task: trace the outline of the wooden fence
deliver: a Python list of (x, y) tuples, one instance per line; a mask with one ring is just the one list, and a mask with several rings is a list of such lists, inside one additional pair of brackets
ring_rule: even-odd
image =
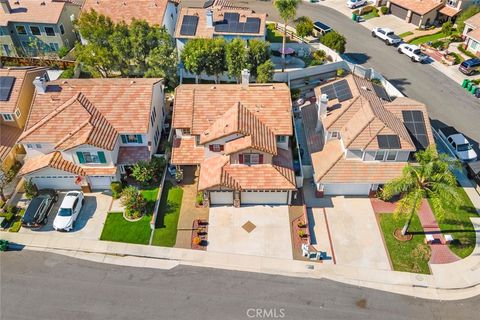
[(0, 56), (0, 65), (5, 66), (35, 66), (50, 67), (64, 70), (68, 68), (75, 67), (76, 62), (71, 60), (50, 59), (44, 58), (22, 57), (18, 57)]

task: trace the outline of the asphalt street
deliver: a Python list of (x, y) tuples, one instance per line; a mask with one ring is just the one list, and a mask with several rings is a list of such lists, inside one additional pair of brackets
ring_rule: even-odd
[(158, 270), (117, 266), (96, 263), (44, 252), (21, 251), (0, 253), (0, 319), (10, 320), (19, 319), (76, 319), (129, 319), (213, 319), (363, 319), (376, 320), (405, 319), (473, 319), (478, 317), (479, 298), (453, 302), (429, 301), (336, 283), (331, 281), (294, 278), (202, 268), (178, 267), (171, 270)]
[[(467, 93), (457, 84), (442, 73), (427, 64), (412, 63), (405, 55), (401, 55), (392, 47), (388, 47), (377, 39), (372, 38), (369, 30), (354, 22), (344, 15), (328, 7), (303, 2), (298, 8), (297, 16), (309, 16), (315, 21), (320, 21), (329, 25), (347, 38), (347, 55), (357, 63), (368, 67), (372, 67), (381, 73), (405, 95), (422, 102), (427, 105), (432, 123), (435, 127), (447, 125), (453, 126), (471, 139), (473, 144), (477, 147), (480, 140), (480, 100)], [(271, 1), (249, 0), (234, 1), (237, 5), (247, 6), (258, 12), (267, 12), (269, 20), (280, 21), (278, 14)], [(199, 0), (182, 0), (182, 6), (200, 6), (204, 2)]]

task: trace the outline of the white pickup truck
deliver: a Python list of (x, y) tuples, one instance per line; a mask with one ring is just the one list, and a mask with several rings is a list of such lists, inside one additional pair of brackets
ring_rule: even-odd
[(388, 45), (394, 45), (399, 44), (402, 40), (400, 37), (395, 34), (393, 30), (386, 28), (382, 28), (378, 27), (380, 28), (374, 28), (372, 31), (372, 37), (381, 39), (382, 40)]
[(438, 130), (440, 136), (445, 142), (449, 148), (455, 155), (459, 159), (464, 162), (468, 162), (477, 160), (477, 154), (473, 149), (470, 143), (463, 134), (459, 133), (455, 128), (451, 127), (443, 127)]
[(418, 62), (422, 63), (428, 59), (428, 56), (421, 51), (420, 47), (413, 45), (405, 43), (403, 43), (399, 45), (398, 49), (398, 53), (407, 55), (411, 60), (413, 62)]

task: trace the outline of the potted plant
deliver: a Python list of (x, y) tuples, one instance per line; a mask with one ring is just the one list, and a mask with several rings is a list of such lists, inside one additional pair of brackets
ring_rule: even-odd
[(306, 235), (305, 231), (304, 230), (300, 230), (299, 229), (298, 234), (300, 238), (304, 238)]
[(201, 245), (199, 244), (203, 241), (202, 240), (201, 238), (197, 236), (198, 237), (194, 237), (192, 241), (193, 244), (196, 245)]
[(175, 174), (175, 179), (177, 183), (180, 183), (183, 179), (183, 171), (182, 169), (178, 169)]
[(299, 228), (303, 228), (306, 227), (306, 223), (305, 223), (301, 220), (299, 220), (297, 224), (297, 225)]
[(207, 232), (205, 232), (205, 228), (201, 227), (197, 228), (197, 235), (203, 235)]

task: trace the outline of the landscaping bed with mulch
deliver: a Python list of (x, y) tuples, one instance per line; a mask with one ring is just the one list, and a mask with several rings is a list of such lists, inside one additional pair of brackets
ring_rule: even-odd
[(191, 240), (191, 248), (195, 250), (204, 250), (204, 252), (207, 248), (208, 242), (208, 223), (209, 222), (197, 219), (193, 221)]

